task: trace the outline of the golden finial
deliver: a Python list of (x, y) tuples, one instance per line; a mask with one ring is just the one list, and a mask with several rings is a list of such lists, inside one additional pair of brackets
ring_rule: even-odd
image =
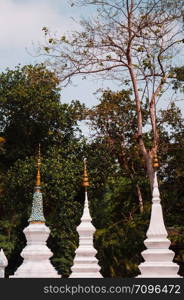
[(84, 187), (88, 187), (89, 186), (89, 182), (87, 172), (87, 168), (86, 163), (87, 159), (85, 157), (84, 162), (84, 172), (82, 186)]
[(6, 142), (5, 138), (0, 136), (0, 143), (5, 143)]
[(155, 152), (153, 156), (153, 159), (152, 164), (154, 169), (155, 169), (159, 167), (158, 156), (157, 158), (157, 153)]
[(39, 143), (38, 152), (37, 165), (37, 169), (36, 184), (36, 188), (41, 186), (41, 180), (40, 177), (41, 179), (40, 172), (41, 160), (41, 156), (40, 145)]

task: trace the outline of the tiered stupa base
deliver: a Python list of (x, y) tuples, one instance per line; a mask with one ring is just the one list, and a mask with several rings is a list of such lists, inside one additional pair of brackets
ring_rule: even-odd
[(72, 268), (72, 273), (70, 277), (71, 278), (102, 278), (102, 276), (99, 271), (100, 271), (100, 266), (98, 265), (98, 261), (95, 256), (97, 252), (93, 247), (79, 247), (76, 251), (76, 256), (74, 260), (74, 265)]
[(142, 255), (145, 260), (145, 262), (141, 263), (139, 267), (141, 273), (142, 274), (137, 277), (140, 278), (177, 278), (181, 277), (176, 273), (178, 273), (179, 267), (177, 264), (172, 261), (174, 257), (174, 252), (168, 249), (148, 249), (144, 251), (143, 250)]
[(23, 230), (25, 234), (27, 239), (27, 245), (22, 251), (21, 255), (24, 259), (22, 264), (17, 270), (13, 276), (10, 277), (14, 278), (60, 278), (60, 276), (52, 265), (49, 258), (52, 257), (53, 254), (46, 244), (46, 241), (49, 235), (50, 231), (48, 227), (43, 223), (31, 223), (28, 227)]

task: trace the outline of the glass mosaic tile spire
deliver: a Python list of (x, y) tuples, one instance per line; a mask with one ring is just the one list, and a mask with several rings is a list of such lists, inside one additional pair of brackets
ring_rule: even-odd
[(43, 202), (41, 190), (41, 182), (40, 177), (41, 179), (40, 172), (41, 161), (40, 148), (40, 144), (39, 146), (38, 156), (37, 165), (37, 173), (36, 180), (35, 191), (33, 195), (32, 211), (29, 219), (28, 222), (33, 223), (44, 223), (45, 221), (45, 219), (43, 213)]

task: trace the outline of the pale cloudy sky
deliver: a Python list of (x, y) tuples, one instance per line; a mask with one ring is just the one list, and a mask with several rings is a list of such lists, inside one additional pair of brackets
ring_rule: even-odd
[[(63, 33), (70, 29), (75, 28), (76, 24), (72, 21), (71, 17), (79, 18), (81, 16), (81, 9), (74, 7), (74, 8), (70, 6), (67, 0), (0, 0), (0, 42), (1, 40), (0, 49), (0, 71), (4, 71), (7, 67), (12, 68), (19, 64), (23, 65), (33, 63), (39, 62), (40, 59), (32, 56), (28, 53), (32, 53), (32, 45), (43, 41), (43, 35), (42, 28), (45, 26), (56, 32)], [(72, 87), (70, 86), (63, 90), (60, 97), (66, 102), (69, 102), (73, 99), (78, 99), (91, 106), (97, 103), (97, 100), (93, 93), (97, 89), (102, 86), (103, 83), (95, 81), (84, 81), (77, 79), (75, 83), (77, 85)], [(89, 8), (87, 11), (82, 10), (82, 12), (90, 14)]]
[[(33, 58), (28, 55), (25, 48), (30, 48), (33, 41), (35, 43), (42, 40), (43, 35), (41, 30), (43, 26), (47, 26), (54, 30), (58, 28), (59, 30), (64, 31), (69, 25), (69, 20), (66, 15), (65, 9), (66, 1), (64, 0), (0, 0), (0, 29), (1, 27), (0, 36), (1, 45), (0, 50), (0, 65), (1, 69), (6, 67), (15, 65), (19, 63), (25, 63), (32, 62)], [(63, 11), (61, 10), (64, 5)], [(59, 7), (61, 4), (61, 8)]]
[[(13, 68), (19, 64), (23, 65), (33, 63), (33, 64), (39, 62), (39, 58), (31, 56), (28, 52), (33, 53), (32, 44), (36, 45), (39, 42), (43, 42), (43, 35), (42, 28), (45, 26), (50, 28), (53, 32), (57, 32), (61, 34), (74, 28), (77, 24), (72, 21), (71, 17), (79, 18), (83, 15), (92, 14), (89, 8), (88, 9), (73, 7), (71, 7), (67, 0), (0, 0), (0, 71), (2, 71), (8, 67)], [(80, 100), (90, 106), (95, 105), (97, 102), (97, 96), (92, 94), (100, 87), (105, 88), (108, 86), (112, 89), (119, 89), (117, 85), (107, 82), (76, 79), (75, 84), (77, 86), (69, 86), (61, 91), (61, 101), (69, 102), (76, 99)]]

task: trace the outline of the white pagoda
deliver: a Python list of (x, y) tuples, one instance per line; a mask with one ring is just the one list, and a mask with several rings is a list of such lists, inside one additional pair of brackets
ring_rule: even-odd
[(0, 254), (0, 278), (4, 278), (5, 274), (5, 268), (7, 267), (8, 263), (8, 261), (4, 253), (3, 249), (1, 249)]
[[(145, 261), (139, 265), (139, 269), (142, 274), (137, 277), (142, 278), (149, 278), (153, 277), (156, 278), (170, 278), (168, 277), (176, 278), (180, 277), (178, 274), (179, 267), (173, 260), (175, 253), (169, 249), (171, 242), (167, 237), (168, 235), (164, 222), (162, 209), (159, 188), (158, 189), (157, 173), (155, 169), (154, 177), (152, 197), (152, 201), (151, 216), (149, 227), (147, 233), (147, 238), (144, 243), (147, 249), (141, 253)], [(156, 157), (156, 161), (154, 164), (154, 168), (158, 167), (158, 161)]]
[(77, 231), (79, 235), (79, 247), (75, 250), (76, 255), (75, 256), (73, 265), (71, 269), (72, 269), (72, 274), (71, 272), (70, 278), (102, 278), (102, 276), (100, 272), (100, 266), (98, 265), (98, 261), (96, 257), (97, 252), (93, 245), (93, 236), (95, 232), (95, 227), (91, 224), (92, 219), (90, 215), (88, 201), (88, 197), (87, 188), (89, 184), (86, 165), (86, 159), (84, 159), (84, 168), (83, 185), (85, 189), (85, 199), (83, 215), (82, 216), (80, 225), (77, 227)]
[(31, 215), (28, 221), (29, 225), (23, 230), (27, 240), (27, 244), (20, 255), (24, 258), (23, 262), (12, 277), (13, 278), (60, 278), (61, 276), (57, 274), (55, 269), (50, 262), (50, 258), (53, 254), (49, 248), (47, 247), (46, 242), (50, 233), (49, 228), (45, 224), (45, 219), (43, 213), (43, 203), (41, 190), (40, 177), (40, 168), (41, 164), (40, 153), (40, 146), (39, 148), (39, 152), (37, 166), (38, 167), (37, 174), (36, 182), (35, 191), (33, 195), (33, 199), (32, 210)]

